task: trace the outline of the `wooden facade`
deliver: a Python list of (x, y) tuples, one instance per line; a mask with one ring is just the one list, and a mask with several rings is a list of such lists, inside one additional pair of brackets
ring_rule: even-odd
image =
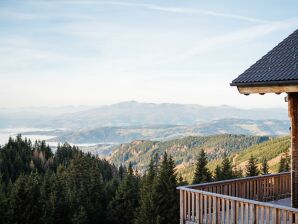
[[(284, 93), (288, 94), (288, 106), (289, 116), (291, 123), (291, 144), (292, 166), (291, 172), (247, 178), (180, 187), (180, 223), (185, 224), (196, 223), (203, 224), (207, 223), (214, 224), (220, 223), (221, 224), (244, 224), (248, 223), (255, 224), (298, 224), (298, 56), (298, 30), (296, 30), (249, 68), (232, 81), (231, 86), (235, 86), (241, 94), (262, 94), (273, 93), (277, 94)], [(292, 206), (282, 206), (270, 203), (270, 201), (287, 198), (291, 197)]]

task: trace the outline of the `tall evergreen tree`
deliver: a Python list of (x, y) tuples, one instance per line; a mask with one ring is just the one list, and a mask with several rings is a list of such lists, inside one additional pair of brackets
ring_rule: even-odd
[(197, 159), (195, 171), (193, 179), (193, 184), (195, 184), (209, 182), (212, 180), (212, 176), (211, 173), (207, 167), (208, 161), (207, 162), (207, 157), (205, 152), (204, 149), (201, 149), (198, 159)]
[[(50, 181), (50, 190), (49, 194), (48, 199), (45, 205), (46, 207), (46, 211), (47, 211), (44, 218), (45, 222), (45, 223), (56, 224), (70, 224), (70, 219), (72, 218), (71, 214), (71, 210), (69, 201), (67, 197), (66, 190), (71, 190), (66, 187), (63, 172), (65, 172), (63, 166), (61, 165), (58, 169), (57, 174), (52, 174), (52, 175), (49, 180), (45, 179), (43, 185), (44, 191), (42, 191), (43, 193), (43, 197), (47, 197), (47, 182)], [(47, 178), (46, 175), (45, 178)]]
[(269, 166), (267, 158), (266, 157), (262, 159), (261, 170), (261, 174), (264, 175), (269, 174)]
[(69, 166), (61, 173), (62, 177), (63, 184), (66, 188), (65, 191), (68, 203), (71, 209), (71, 213), (70, 216), (73, 217), (75, 213), (80, 214), (82, 209), (81, 206), (84, 208), (88, 220), (93, 223), (99, 222), (102, 218), (103, 214), (102, 215), (103, 210), (101, 201), (103, 192), (102, 181), (102, 176), (97, 166), (98, 166), (96, 159), (90, 155), (84, 156), (77, 154), (74, 159), (70, 160)]
[(135, 220), (136, 214), (136, 210), (139, 204), (139, 184), (136, 177), (133, 173), (133, 171), (131, 163), (130, 162), (128, 169), (127, 174), (123, 180), (120, 184), (118, 188), (115, 196), (112, 200), (110, 204), (110, 213), (111, 211), (109, 218), (112, 223), (123, 224), (133, 224)]
[(214, 180), (217, 181), (223, 180), (222, 171), (222, 169), (220, 165), (217, 165), (214, 172)]
[(12, 215), (14, 223), (25, 223), (40, 224), (43, 214), (42, 213), (42, 208), (40, 199), (40, 188), (39, 190), (40, 183), (40, 179), (36, 173), (28, 175), (21, 174), (13, 185), (11, 192), (10, 199), (10, 205), (12, 209)]
[(246, 166), (246, 175), (247, 177), (258, 176), (260, 172), (257, 165), (257, 161), (255, 157), (252, 155), (251, 155), (248, 161), (248, 164)]
[(79, 206), (79, 207), (75, 212), (72, 218), (72, 224), (84, 224), (88, 223), (88, 220), (85, 208), (83, 206)]
[(289, 152), (285, 152), (281, 157), (279, 164), (279, 172), (286, 172), (290, 171), (290, 165), (291, 159), (288, 153)]
[(11, 217), (9, 213), (9, 199), (6, 194), (4, 190), (4, 188), (1, 177), (0, 175), (0, 218), (0, 224), (5, 224), (10, 223), (10, 217)]
[(126, 167), (121, 164), (118, 170), (118, 174), (121, 181), (123, 180), (125, 175), (126, 175)]
[(141, 184), (140, 195), (140, 206), (137, 211), (137, 213), (136, 224), (156, 224), (156, 217), (155, 202), (154, 200), (156, 196), (156, 192), (154, 188), (156, 186), (157, 176), (157, 168), (156, 163), (152, 158), (149, 165), (149, 167), (148, 171), (144, 176)]
[(233, 168), (231, 160), (225, 155), (223, 159), (221, 167), (222, 167), (221, 172), (222, 180), (233, 179), (234, 177), (233, 172)]
[(164, 153), (163, 158), (158, 175), (156, 184), (155, 189), (156, 194), (155, 201), (157, 220), (157, 224), (174, 224), (178, 223), (179, 207), (178, 193), (176, 189), (177, 185), (177, 178), (175, 172), (175, 165), (173, 159), (168, 157), (167, 153)]

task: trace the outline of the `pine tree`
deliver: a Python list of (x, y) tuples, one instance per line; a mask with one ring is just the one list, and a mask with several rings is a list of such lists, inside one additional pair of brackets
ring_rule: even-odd
[(222, 180), (224, 180), (233, 179), (234, 177), (233, 172), (233, 168), (231, 160), (225, 155), (223, 160), (222, 162), (221, 169), (222, 167), (221, 172)]
[(122, 181), (124, 177), (126, 174), (126, 169), (123, 165), (122, 167), (122, 164), (121, 164), (118, 170), (118, 174), (121, 181)]
[(198, 159), (197, 158), (195, 173), (193, 179), (193, 184), (195, 184), (209, 182), (212, 180), (212, 176), (211, 173), (207, 167), (208, 161), (207, 162), (207, 157), (205, 153), (204, 149), (201, 149)]
[(66, 189), (69, 188), (65, 186), (65, 182), (63, 174), (64, 171), (61, 165), (58, 169), (58, 170), (57, 174), (53, 174), (51, 181), (51, 186), (50, 195), (48, 201), (48, 214), (46, 215), (46, 219), (47, 219), (49, 223), (58, 224), (68, 224), (70, 223), (71, 215), (71, 210), (67, 195), (65, 191), (71, 189)]
[(290, 165), (291, 159), (288, 153), (289, 152), (285, 152), (281, 157), (279, 164), (279, 172), (286, 172), (290, 171)]
[(288, 152), (289, 151), (285, 152), (285, 171), (290, 171), (291, 163), (291, 158)]
[(175, 165), (172, 157), (168, 158), (167, 153), (164, 153), (163, 158), (158, 175), (155, 190), (156, 195), (155, 200), (157, 224), (174, 224), (178, 223), (179, 217), (178, 219), (179, 211), (179, 203), (178, 194), (176, 189), (177, 185), (177, 177), (175, 173)]
[(80, 206), (74, 214), (72, 220), (72, 224), (84, 224), (88, 223), (88, 220), (85, 208), (82, 206)]
[(261, 166), (261, 174), (264, 175), (269, 174), (269, 166), (267, 158), (265, 158), (267, 157), (263, 158)]
[(10, 216), (9, 211), (10, 213), (9, 206), (9, 199), (6, 194), (4, 190), (4, 188), (1, 177), (0, 175), (0, 218), (0, 224), (5, 224), (10, 223)]
[(136, 176), (133, 174), (133, 170), (130, 162), (128, 169), (127, 174), (123, 180), (120, 184), (118, 188), (115, 196), (112, 200), (109, 207), (110, 211), (110, 214), (109, 219), (112, 223), (123, 224), (133, 224), (135, 220), (136, 210), (139, 204), (139, 188)]
[(214, 172), (214, 180), (217, 181), (223, 180), (222, 172), (221, 168), (222, 169), (220, 165), (217, 165)]
[(54, 181), (54, 176), (51, 172), (47, 171), (43, 178), (41, 185), (40, 194), (41, 192), (41, 199), (43, 206), (43, 213), (42, 222), (45, 223), (49, 223), (47, 224), (53, 223), (53, 218), (51, 213), (52, 211), (52, 209), (49, 198), (50, 199), (52, 191), (52, 185)]
[(246, 166), (246, 175), (247, 177), (258, 176), (260, 171), (259, 170), (257, 165), (257, 161), (255, 157), (252, 155), (251, 155), (248, 161), (248, 164)]
[(70, 159), (69, 165), (61, 174), (62, 182), (65, 187), (66, 199), (69, 204), (70, 210), (70, 220), (74, 214), (79, 212), (81, 205), (85, 210), (87, 215), (88, 215), (87, 219), (92, 223), (96, 223), (100, 221), (103, 215), (102, 202), (101, 203), (103, 191), (102, 182), (102, 176), (97, 166), (98, 166), (96, 159), (90, 155), (82, 156), (84, 155), (77, 154), (71, 161)]
[(40, 180), (37, 174), (32, 174), (28, 176), (24, 175), (20, 175), (14, 184), (11, 192), (10, 199), (10, 205), (12, 208), (12, 215), (14, 223), (28, 223), (37, 224), (41, 222), (42, 215), (42, 208), (40, 200), (40, 189), (39, 191)]
[(156, 183), (157, 172), (156, 167), (156, 162), (152, 159), (151, 159), (148, 172), (144, 175), (141, 186), (140, 193), (140, 206), (137, 210), (137, 215), (136, 224), (154, 224), (156, 223), (156, 219), (155, 202), (154, 200), (156, 196), (155, 193), (154, 187)]

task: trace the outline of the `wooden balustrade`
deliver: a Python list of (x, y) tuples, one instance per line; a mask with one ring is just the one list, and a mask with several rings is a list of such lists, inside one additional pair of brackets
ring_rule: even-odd
[(262, 202), (264, 201), (273, 200), (288, 197), (290, 196), (290, 173), (282, 173), (278, 174), (255, 177), (216, 182), (182, 187), (177, 187), (180, 191), (180, 224), (194, 223), (206, 224), (237, 224), (255, 224), (298, 224), (298, 209)]
[(202, 184), (193, 185), (187, 186), (191, 188), (220, 194), (221, 194), (243, 198), (248, 199), (260, 201), (270, 201), (290, 197), (291, 191), (291, 179), (290, 172), (283, 172), (283, 173), (264, 175), (260, 176), (243, 178), (221, 181)]

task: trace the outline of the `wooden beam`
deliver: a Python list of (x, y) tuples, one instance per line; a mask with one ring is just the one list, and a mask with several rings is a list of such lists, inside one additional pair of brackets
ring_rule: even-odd
[(238, 91), (242, 94), (256, 94), (275, 93), (279, 94), (283, 92), (290, 93), (298, 92), (298, 85), (278, 85), (274, 86), (244, 86), (238, 87)]
[(292, 160), (291, 179), (292, 206), (294, 208), (298, 208), (298, 93), (289, 93), (288, 96), (288, 111), (291, 123), (291, 152)]

